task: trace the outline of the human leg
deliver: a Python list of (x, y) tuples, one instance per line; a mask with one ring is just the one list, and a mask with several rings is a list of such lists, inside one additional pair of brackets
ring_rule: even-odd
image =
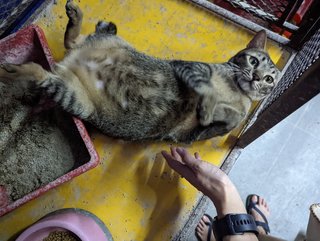
[[(219, 168), (207, 162), (201, 160), (197, 153), (193, 156), (188, 153), (184, 148), (171, 148), (171, 154), (164, 151), (162, 153), (170, 167), (174, 169), (200, 191), (202, 192), (211, 199), (216, 208), (218, 221), (223, 220), (228, 215), (233, 215), (239, 217), (239, 215), (246, 214), (246, 210), (244, 205), (236, 188), (226, 174)], [(223, 241), (253, 241), (257, 240), (255, 233), (250, 231), (242, 234), (230, 233), (224, 234)], [(215, 229), (215, 235), (222, 236), (218, 229)], [(254, 222), (254, 219), (249, 221)], [(206, 228), (202, 225), (203, 229)], [(207, 232), (207, 234), (211, 232)]]

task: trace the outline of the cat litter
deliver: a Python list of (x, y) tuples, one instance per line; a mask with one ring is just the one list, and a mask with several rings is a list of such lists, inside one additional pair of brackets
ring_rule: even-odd
[[(19, 82), (0, 80), (0, 167), (0, 217), (49, 190), (83, 173), (96, 166), (99, 162), (98, 155), (82, 122), (72, 117), (44, 101), (38, 101), (42, 94), (34, 91), (32, 82)], [(54, 64), (43, 33), (39, 27), (32, 25), (0, 41), (0, 63), (9, 63), (20, 64), (31, 61), (41, 64), (48, 71)]]

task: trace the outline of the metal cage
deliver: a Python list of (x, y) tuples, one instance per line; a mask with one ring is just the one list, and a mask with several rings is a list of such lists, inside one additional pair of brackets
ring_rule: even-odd
[[(312, 0), (307, 0), (305, 1), (301, 0), (295, 1), (283, 0), (285, 1), (277, 0), (216, 0), (212, 0), (213, 3), (220, 5), (227, 8), (231, 11), (239, 15), (245, 15), (248, 19), (252, 20), (257, 21), (262, 25), (276, 32), (283, 33), (283, 30), (294, 31), (299, 28), (295, 25), (301, 22), (298, 16), (302, 16), (301, 11), (302, 7), (304, 7), (304, 10), (308, 8), (312, 2)], [(303, 6), (302, 3), (306, 3)]]
[[(241, 0), (189, 0), (189, 1), (218, 14), (226, 18), (255, 32), (263, 29), (267, 31), (269, 38), (270, 38), (282, 44), (290, 44), (291, 48), (298, 50), (302, 45), (303, 43), (296, 41), (297, 38), (306, 40), (302, 35), (310, 34), (309, 30), (313, 28), (312, 23), (319, 20), (319, 16), (315, 15), (317, 11), (317, 6), (319, 1), (311, 0)], [(293, 45), (291, 44), (291, 40), (295, 40)], [(311, 14), (316, 16), (310, 18)]]
[(252, 126), (243, 133), (240, 138), (237, 145), (242, 148), (249, 144), (300, 107), (320, 92), (320, 77), (319, 73), (320, 67), (320, 27), (315, 34), (303, 45), (301, 50), (297, 53), (293, 60), (287, 68), (278, 85), (271, 95), (267, 98), (258, 110), (256, 114), (256, 119)]
[[(306, 0), (284, 0), (286, 1), (275, 0), (188, 0), (194, 3), (248, 28), (254, 31), (265, 29), (269, 37), (277, 41), (294, 49), (295, 55), (293, 59), (286, 67), (282, 77), (278, 85), (267, 99), (263, 101), (248, 125), (246, 131), (239, 137), (238, 146), (243, 148), (283, 119), (320, 92), (320, 85), (319, 80), (315, 76), (319, 68), (320, 42), (320, 17), (318, 10), (320, 7), (320, 1)], [(293, 35), (283, 36), (284, 30)], [(296, 18), (299, 13), (299, 21), (292, 19)], [(293, 25), (294, 21), (300, 24)]]

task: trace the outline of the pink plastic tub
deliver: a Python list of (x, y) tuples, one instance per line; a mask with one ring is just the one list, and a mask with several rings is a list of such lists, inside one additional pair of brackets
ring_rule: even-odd
[[(47, 44), (43, 31), (37, 26), (32, 25), (25, 28), (12, 35), (0, 40), (0, 63), (11, 63), (20, 64), (32, 61), (41, 64), (45, 69), (49, 70), (54, 66), (54, 61)], [(98, 165), (99, 161), (99, 158), (97, 153), (82, 121), (76, 118), (73, 118), (74, 123), (86, 147), (89, 154), (88, 160), (73, 170), (42, 187), (11, 203), (10, 203), (4, 186), (0, 186), (0, 216), (1, 216), (15, 209), (25, 203), (41, 195), (47, 191), (62, 184)], [(76, 164), (77, 160), (75, 160)]]

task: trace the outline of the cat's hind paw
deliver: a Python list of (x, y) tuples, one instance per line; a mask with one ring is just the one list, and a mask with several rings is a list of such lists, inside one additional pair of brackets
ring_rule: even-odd
[(0, 79), (7, 80), (11, 80), (15, 79), (18, 74), (19, 76), (19, 71), (20, 65), (11, 64), (7, 63), (4, 63), (0, 64)]
[(116, 35), (117, 31), (117, 29), (116, 25), (112, 22), (99, 21), (96, 25), (96, 33), (104, 33), (114, 35)]
[(82, 21), (83, 14), (81, 10), (78, 6), (74, 4), (72, 0), (68, 0), (65, 7), (66, 9), (66, 13), (68, 17), (73, 24), (77, 24)]
[(23, 64), (19, 65), (7, 63), (0, 64), (0, 79), (5, 80), (28, 80), (39, 81), (43, 80), (46, 76), (46, 71), (38, 64), (31, 62), (32, 63)]

